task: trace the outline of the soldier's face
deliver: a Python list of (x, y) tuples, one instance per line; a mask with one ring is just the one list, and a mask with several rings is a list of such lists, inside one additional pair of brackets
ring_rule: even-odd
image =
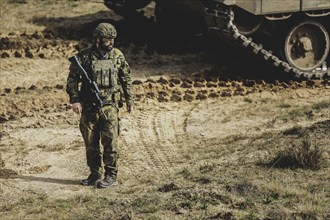
[(114, 39), (110, 38), (102, 38), (100, 44), (101, 48), (107, 50), (111, 50), (114, 44)]

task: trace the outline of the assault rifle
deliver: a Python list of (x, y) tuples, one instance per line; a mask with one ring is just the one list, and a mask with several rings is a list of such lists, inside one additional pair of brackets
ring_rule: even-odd
[(104, 103), (102, 99), (99, 96), (100, 90), (96, 82), (91, 80), (88, 75), (88, 74), (84, 68), (82, 66), (76, 56), (72, 56), (74, 57), (69, 58), (69, 60), (71, 63), (75, 63), (79, 68), (85, 81), (87, 82), (90, 89), (93, 95), (94, 100), (95, 102), (93, 103), (99, 110), (106, 120), (108, 120), (107, 116), (106, 115), (103, 110)]

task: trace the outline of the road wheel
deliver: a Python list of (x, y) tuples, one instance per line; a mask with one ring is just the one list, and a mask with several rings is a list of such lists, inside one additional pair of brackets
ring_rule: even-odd
[(329, 35), (325, 27), (321, 23), (314, 21), (304, 21), (292, 27), (288, 32), (285, 39), (284, 52), (285, 57), (288, 62), (293, 66), (303, 71), (309, 71), (321, 66), (326, 59), (329, 53), (329, 49), (330, 45)]

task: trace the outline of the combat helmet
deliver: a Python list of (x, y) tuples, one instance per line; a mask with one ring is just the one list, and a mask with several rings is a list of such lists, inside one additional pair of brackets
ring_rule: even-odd
[(117, 32), (114, 26), (108, 23), (99, 23), (95, 29), (94, 28), (93, 34), (93, 38), (112, 38), (112, 39), (116, 38), (117, 34)]

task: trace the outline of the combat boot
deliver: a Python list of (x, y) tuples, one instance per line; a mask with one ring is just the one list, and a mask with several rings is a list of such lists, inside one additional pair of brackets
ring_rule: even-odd
[(89, 178), (81, 180), (81, 184), (85, 186), (89, 186), (94, 185), (96, 181), (100, 179), (99, 175), (96, 175), (91, 173), (88, 177)]
[(105, 175), (105, 178), (102, 180), (98, 181), (95, 183), (97, 188), (106, 188), (111, 187), (119, 184), (117, 183), (116, 179), (116, 176)]

